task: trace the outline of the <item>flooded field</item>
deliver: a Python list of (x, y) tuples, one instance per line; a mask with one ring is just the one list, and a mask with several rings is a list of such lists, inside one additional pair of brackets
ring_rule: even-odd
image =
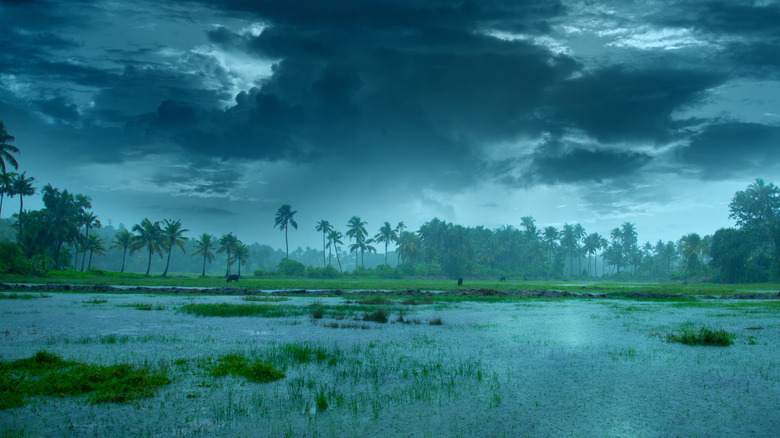
[[(354, 303), (343, 297), (299, 297), (247, 302), (242, 296), (201, 296), (49, 293), (32, 299), (0, 299), (0, 361), (11, 362), (44, 350), (68, 360), (101, 365), (125, 363), (167, 374), (171, 383), (159, 387), (153, 396), (122, 403), (94, 403), (88, 396), (26, 397), (24, 405), (0, 410), (0, 429), (6, 435), (41, 436), (337, 436), (772, 436), (780, 429), (780, 308), (777, 301), (642, 301), (597, 299), (523, 300), (492, 303), (472, 302), (412, 302)], [(217, 376), (214, 370), (229, 355), (268, 363), (284, 372), (284, 378), (258, 384), (238, 375)], [(703, 327), (722, 328), (733, 335), (734, 344), (728, 347), (690, 346), (666, 341), (670, 331)], [(255, 312), (247, 316), (205, 316), (204, 309), (237, 309)]]

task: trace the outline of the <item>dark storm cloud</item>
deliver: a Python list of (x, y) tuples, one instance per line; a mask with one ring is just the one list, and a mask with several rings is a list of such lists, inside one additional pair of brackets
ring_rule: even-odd
[(77, 106), (68, 98), (63, 96), (57, 96), (57, 97), (50, 99), (34, 101), (35, 106), (43, 113), (55, 119), (66, 122), (72, 122), (78, 120), (79, 114)]
[(576, 79), (564, 81), (551, 94), (551, 109), (554, 118), (572, 127), (582, 129), (596, 139), (603, 142), (639, 141), (663, 143), (669, 140), (675, 130), (675, 121), (671, 118), (674, 111), (697, 102), (709, 88), (721, 83), (726, 79), (723, 75), (707, 72), (656, 67), (640, 70), (617, 66), (598, 70)]
[(707, 126), (703, 131), (692, 139), (689, 146), (683, 148), (680, 153), (682, 161), (700, 172), (701, 177), (707, 179), (716, 179), (735, 175), (752, 176), (776, 165), (780, 160), (780, 127), (755, 123), (735, 122), (724, 122)]

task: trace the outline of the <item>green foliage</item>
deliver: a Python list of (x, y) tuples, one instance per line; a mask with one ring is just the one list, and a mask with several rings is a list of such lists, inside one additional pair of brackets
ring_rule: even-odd
[(15, 243), (8, 240), (0, 241), (0, 273), (5, 274), (18, 274), (25, 275), (32, 272), (33, 266), (31, 262), (25, 257), (21, 248)]
[(379, 309), (370, 313), (366, 313), (363, 317), (363, 321), (368, 321), (382, 323), (388, 323), (388, 312), (384, 309)]
[(697, 330), (687, 327), (678, 331), (667, 334), (667, 342), (676, 342), (694, 346), (699, 345), (722, 346), (728, 346), (733, 344), (734, 335), (722, 329), (713, 330), (707, 327), (703, 327)]
[(180, 310), (186, 313), (202, 316), (230, 317), (239, 316), (251, 316), (276, 317), (295, 316), (297, 312), (289, 306), (282, 306), (262, 304), (240, 304), (219, 303), (215, 304), (190, 304), (182, 306)]
[(281, 352), (289, 358), (298, 363), (308, 363), (313, 361), (319, 364), (326, 363), (331, 366), (336, 365), (341, 359), (343, 353), (339, 350), (329, 350), (325, 348), (312, 345), (305, 342), (296, 342), (282, 345)]
[(305, 275), (306, 271), (306, 267), (301, 263), (297, 261), (286, 258), (279, 262), (277, 267), (277, 271), (281, 274), (285, 276), (292, 277), (301, 277)]
[(93, 403), (102, 403), (106, 402), (125, 403), (140, 398), (152, 397), (155, 389), (171, 382), (164, 373), (154, 373), (146, 369), (137, 369), (127, 364), (104, 366), (91, 365), (65, 360), (54, 354), (42, 350), (31, 357), (11, 362), (0, 362), (0, 410), (20, 406), (26, 402), (26, 397), (39, 396), (72, 396), (90, 393), (89, 399)]
[(332, 266), (328, 265), (323, 268), (318, 268), (310, 266), (306, 268), (306, 277), (311, 278), (318, 278), (333, 279), (338, 278), (342, 275)]
[(250, 381), (260, 383), (265, 383), (281, 379), (286, 376), (285, 372), (274, 368), (274, 367), (266, 362), (257, 360), (253, 361), (243, 356), (236, 354), (231, 354), (217, 359), (218, 364), (211, 369), (211, 374), (216, 377), (231, 375), (238, 377), (243, 377)]
[(379, 278), (390, 279), (398, 279), (402, 278), (401, 272), (397, 269), (390, 266), (391, 265), (383, 264), (376, 267), (374, 271), (376, 276)]
[(24, 300), (40, 298), (48, 298), (52, 296), (46, 295), (42, 293), (40, 294), (17, 294), (19, 293), (6, 294), (0, 293), (0, 299), (20, 299)]

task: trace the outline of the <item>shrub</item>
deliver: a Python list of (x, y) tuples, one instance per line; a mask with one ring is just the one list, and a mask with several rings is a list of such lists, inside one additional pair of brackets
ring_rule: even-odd
[(287, 276), (294, 276), (299, 277), (304, 275), (306, 271), (306, 267), (302, 263), (286, 258), (279, 262), (277, 269), (280, 274)]
[(310, 278), (317, 278), (330, 279), (337, 278), (341, 275), (336, 269), (329, 265), (323, 268), (318, 268), (310, 266), (306, 268), (306, 276)]
[(679, 333), (673, 332), (667, 334), (667, 342), (677, 342), (689, 345), (699, 345), (728, 346), (733, 344), (734, 335), (729, 333), (722, 329), (714, 330), (706, 327), (702, 327), (698, 331), (692, 328), (682, 328)]
[(379, 309), (373, 312), (364, 314), (363, 321), (369, 321), (381, 323), (388, 323), (388, 318), (387, 311), (384, 309)]
[(398, 279), (402, 278), (401, 272), (397, 269), (390, 266), (390, 265), (383, 264), (375, 267), (375, 273), (377, 277), (385, 279)]
[(24, 255), (20, 247), (15, 243), (8, 240), (0, 241), (0, 273), (23, 274), (21, 275), (29, 274), (32, 270), (32, 264)]

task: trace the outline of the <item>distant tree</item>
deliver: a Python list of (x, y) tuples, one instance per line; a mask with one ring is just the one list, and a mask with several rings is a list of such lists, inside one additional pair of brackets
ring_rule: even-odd
[(100, 255), (105, 255), (105, 248), (99, 236), (95, 235), (92, 235), (87, 239), (85, 247), (89, 252), (89, 262), (87, 266), (87, 270), (91, 269), (91, 264), (93, 253)]
[(624, 260), (632, 264), (633, 270), (632, 276), (636, 274), (636, 253), (638, 250), (638, 235), (636, 231), (635, 225), (629, 222), (626, 222), (621, 225), (620, 232), (620, 239), (624, 254)]
[(705, 248), (704, 244), (700, 235), (696, 233), (689, 233), (681, 238), (678, 243), (678, 250), (684, 257), (686, 261), (685, 271), (689, 274), (695, 274), (699, 272), (703, 266), (702, 257), (702, 253)]
[(561, 248), (569, 254), (569, 275), (573, 274), (573, 256), (577, 246), (577, 239), (574, 226), (570, 224), (564, 224), (562, 231), (560, 235), (560, 244)]
[(36, 180), (32, 177), (28, 178), (25, 177), (26, 171), (21, 174), (15, 175), (12, 181), (12, 190), (9, 194), (9, 197), (13, 195), (19, 195), (20, 200), (19, 221), (19, 234), (22, 235), (22, 225), (23, 197), (35, 195), (36, 191), (32, 184)]
[(735, 220), (737, 226), (761, 237), (756, 240), (765, 242), (763, 249), (767, 249), (776, 261), (780, 261), (780, 189), (772, 183), (766, 184), (764, 180), (759, 178), (749, 185), (746, 190), (736, 192), (729, 206), (730, 212), (729, 217)]
[(237, 237), (231, 232), (224, 235), (219, 239), (219, 244), (220, 246), (218, 252), (222, 253), (224, 251), (227, 255), (227, 260), (226, 277), (230, 275), (230, 267), (233, 262), (231, 255), (233, 253), (240, 242)]
[(342, 267), (340, 261), (338, 249), (338, 245), (342, 245), (343, 243), (341, 239), (344, 237), (342, 233), (336, 230), (331, 230), (328, 234), (328, 241), (327, 246), (329, 250), (329, 259), (330, 257), (330, 252), (331, 248), (335, 249), (337, 260), (339, 267), (339, 271), (342, 272)]
[(37, 252), (32, 246), (39, 248), (50, 246), (55, 269), (64, 265), (60, 257), (63, 244), (74, 242), (80, 235), (78, 225), (79, 210), (73, 194), (65, 190), (61, 191), (48, 183), (42, 190), (43, 200), (45, 207), (40, 216), (41, 221), (40, 234), (29, 241), (31, 247), (27, 249), (30, 256)]
[(402, 259), (404, 263), (412, 263), (416, 261), (420, 251), (420, 244), (421, 246), (420, 238), (415, 234), (411, 232), (402, 232), (399, 237), (397, 250), (400, 258)]
[(163, 241), (164, 249), (168, 251), (166, 266), (162, 276), (166, 277), (169, 269), (171, 254), (174, 246), (178, 246), (182, 251), (186, 253), (183, 244), (188, 238), (182, 235), (189, 230), (183, 228), (180, 220), (175, 221), (166, 219), (164, 222), (165, 226), (163, 230)]
[(585, 251), (588, 256), (588, 274), (592, 276), (590, 268), (591, 260), (591, 256), (597, 252), (600, 249), (602, 237), (599, 233), (592, 233), (585, 237), (583, 244)]
[(248, 248), (244, 243), (239, 242), (235, 249), (235, 253), (238, 264), (238, 276), (241, 277), (241, 266), (246, 265), (248, 260), (250, 257), (250, 253)]
[[(88, 211), (84, 211), (81, 215), (81, 222), (85, 227), (85, 242), (90, 240), (90, 236), (89, 231), (94, 225), (94, 228), (100, 228), (101, 224), (94, 212)], [(81, 271), (84, 271), (84, 262), (86, 259), (86, 253), (87, 249), (85, 246), (84, 254), (82, 258), (82, 264)]]
[[(367, 223), (362, 221), (359, 216), (354, 216), (349, 220), (347, 225), (348, 229), (346, 233), (350, 240), (354, 239), (356, 243), (349, 246), (351, 252), (356, 252), (357, 250), (361, 250), (361, 256), (365, 248), (365, 241), (367, 236), (367, 232), (365, 226)], [(357, 252), (356, 254), (356, 271), (358, 266)]]
[(317, 232), (322, 232), (323, 236), (323, 262), (324, 266), (328, 266), (325, 258), (326, 240), (327, 234), (334, 228), (330, 225), (328, 221), (323, 219), (317, 223), (315, 228)]
[(543, 235), (544, 241), (546, 246), (548, 250), (548, 277), (552, 276), (551, 275), (551, 270), (553, 263), (553, 252), (558, 246), (559, 233), (555, 226), (547, 226), (544, 230)]
[(0, 167), (3, 173), (7, 171), (6, 165), (6, 161), (8, 161), (14, 169), (18, 169), (18, 164), (15, 158), (10, 153), (18, 154), (19, 150), (17, 147), (9, 143), (14, 141), (15, 137), (11, 136), (6, 130), (2, 121), (0, 121)]
[(294, 219), (294, 215), (298, 212), (296, 211), (292, 211), (290, 205), (284, 204), (277, 210), (275, 218), (275, 222), (274, 227), (279, 227), (281, 231), (285, 231), (286, 258), (289, 258), (288, 229), (290, 224), (296, 230), (298, 226)]
[(140, 224), (134, 225), (132, 231), (136, 233), (134, 237), (134, 246), (141, 248), (146, 248), (148, 252), (148, 265), (146, 275), (150, 273), (152, 254), (157, 253), (162, 259), (163, 253), (164, 237), (159, 221), (151, 222), (148, 218), (144, 218)]
[(124, 273), (126, 257), (127, 250), (133, 248), (133, 235), (127, 229), (123, 229), (116, 233), (114, 237), (112, 249), (118, 249), (123, 251), (122, 265), (120, 273)]
[[(397, 235), (399, 238), (407, 227), (402, 220), (396, 226), (396, 231)], [(396, 254), (397, 252), (397, 266), (401, 265), (400, 264), (401, 257), (397, 249)]]
[(712, 258), (711, 263), (717, 270), (716, 277), (718, 281), (729, 283), (735, 283), (749, 281), (747, 277), (747, 263), (751, 253), (753, 244), (751, 241), (750, 233), (744, 230), (730, 229), (719, 229), (714, 233), (711, 251)]
[(205, 277), (205, 270), (207, 261), (211, 262), (216, 258), (212, 250), (216, 248), (217, 242), (211, 234), (203, 233), (194, 241), (196, 250), (192, 255), (203, 255), (203, 264), (201, 277)]
[(583, 249), (581, 242), (586, 236), (586, 232), (584, 228), (581, 224), (578, 223), (574, 225), (574, 249), (577, 255), (578, 263), (578, 269), (577, 276), (580, 277), (582, 272), (581, 267), (581, 257)]
[(396, 229), (393, 228), (390, 223), (386, 221), (382, 227), (380, 228), (378, 233), (374, 237), (374, 241), (385, 244), (385, 259), (384, 264), (387, 265), (387, 255), (388, 243), (394, 243), (398, 241), (398, 235)]

